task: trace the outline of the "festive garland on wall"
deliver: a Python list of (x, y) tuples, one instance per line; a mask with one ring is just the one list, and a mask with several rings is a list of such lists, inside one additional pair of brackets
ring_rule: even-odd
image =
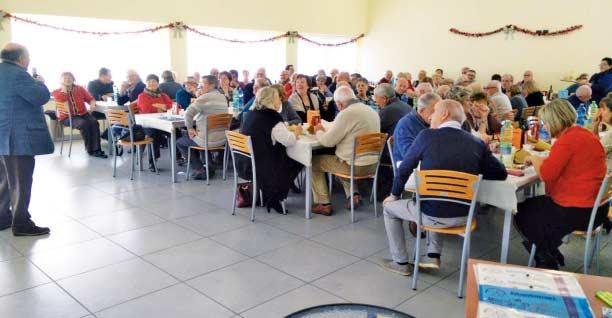
[(455, 28), (451, 28), (449, 31), (456, 34), (469, 37), (481, 37), (493, 35), (498, 33), (503, 32), (508, 36), (513, 36), (514, 32), (518, 32), (533, 36), (553, 36), (564, 35), (582, 28), (584, 25), (574, 25), (562, 30), (550, 31), (546, 29), (534, 31), (514, 25), (510, 24), (488, 32), (471, 33), (469, 32), (461, 31)]
[(82, 34), (86, 34), (100, 36), (123, 35), (130, 35), (156, 32), (165, 29), (171, 29), (174, 33), (174, 37), (182, 37), (182, 32), (187, 31), (192, 32), (201, 36), (225, 42), (245, 44), (270, 42), (285, 38), (289, 38), (292, 43), (296, 38), (320, 46), (335, 47), (344, 45), (354, 43), (365, 36), (365, 34), (361, 34), (346, 41), (338, 43), (321, 43), (308, 38), (295, 31), (291, 31), (268, 38), (253, 40), (243, 40), (223, 38), (198, 30), (179, 21), (140, 30), (124, 31), (114, 31), (110, 32), (102, 31), (93, 31), (81, 30), (69, 28), (47, 24), (14, 15), (0, 10), (0, 30), (2, 30), (2, 19), (12, 19), (15, 21), (26, 23), (46, 28), (62, 31)]

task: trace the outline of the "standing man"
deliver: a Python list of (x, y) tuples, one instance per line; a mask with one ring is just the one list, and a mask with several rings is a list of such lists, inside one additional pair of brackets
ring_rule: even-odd
[(49, 228), (36, 226), (29, 213), (29, 206), (35, 161), (34, 156), (53, 153), (54, 147), (44, 116), (42, 106), (50, 99), (50, 93), (40, 76), (34, 78), (26, 72), (30, 61), (28, 51), (24, 46), (14, 43), (8, 43), (0, 52), (1, 63), (0, 64), (0, 231), (12, 227), (13, 236), (29, 236), (44, 235), (50, 232)]

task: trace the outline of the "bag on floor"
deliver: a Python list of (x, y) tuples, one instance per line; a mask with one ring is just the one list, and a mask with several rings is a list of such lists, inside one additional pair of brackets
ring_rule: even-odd
[(253, 184), (251, 183), (244, 183), (242, 184), (238, 184), (237, 194), (236, 201), (236, 206), (239, 208), (251, 207), (252, 206), (253, 190)]
[[(132, 126), (133, 140), (135, 142), (144, 140), (146, 136), (144, 129), (141, 125), (136, 124)], [(119, 141), (120, 140), (128, 142), (130, 141), (130, 136), (129, 129), (126, 127), (121, 130), (119, 137)]]

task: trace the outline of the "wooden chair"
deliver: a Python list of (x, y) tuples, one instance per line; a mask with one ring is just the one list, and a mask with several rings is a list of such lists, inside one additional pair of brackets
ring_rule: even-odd
[[(482, 175), (474, 175), (460, 172), (444, 170), (415, 170), (414, 173), (416, 182), (417, 234), (423, 231), (445, 234), (458, 235), (464, 238), (461, 258), (460, 275), (458, 290), (458, 297), (462, 299), (465, 287), (464, 284), (466, 276), (466, 267), (470, 249), (471, 232), (475, 230), (477, 226), (474, 216), (479, 188), (482, 179)], [(469, 206), (468, 216), (466, 225), (462, 226), (447, 228), (439, 228), (423, 226), (422, 223), (421, 203), (425, 201), (436, 201), (449, 202)], [(414, 271), (412, 285), (413, 290), (416, 290), (418, 277), (420, 258), (420, 247), (421, 235), (417, 235), (416, 240), (414, 262)]]
[(320, 118), (320, 111), (318, 110), (308, 110), (307, 113), (307, 121), (306, 123), (310, 124), (313, 116), (319, 116)]
[[(74, 131), (72, 120), (72, 116), (71, 111), (67, 105), (67, 103), (59, 102), (55, 102), (57, 118), (59, 118), (61, 114), (67, 114), (68, 116), (70, 130), (69, 143), (69, 148), (68, 157), (71, 158), (71, 153), (73, 141), (73, 129)], [(63, 148), (65, 140), (64, 126), (63, 126), (62, 122), (58, 120), (57, 124), (59, 125), (59, 130), (61, 134), (61, 138), (60, 155), (64, 154), (63, 153)]]
[[(350, 164), (350, 174), (334, 173), (332, 174), (335, 176), (346, 179), (350, 179), (350, 212), (350, 222), (354, 223), (354, 202), (353, 198), (354, 194), (354, 180), (373, 179), (373, 186), (372, 190), (375, 216), (378, 216), (377, 212), (376, 197), (378, 170), (380, 163), (380, 158), (384, 149), (384, 146), (387, 139), (387, 134), (383, 133), (371, 133), (358, 136), (355, 138), (354, 142), (352, 158)], [(374, 173), (358, 176), (355, 175), (355, 161), (364, 157), (376, 157), (376, 168)], [(331, 192), (333, 179), (330, 174), (329, 185), (329, 191)]]
[(188, 148), (187, 169), (186, 179), (189, 180), (190, 174), (191, 151), (192, 149), (200, 151), (204, 151), (205, 157), (206, 181), (209, 186), (209, 159), (208, 152), (223, 152), (223, 180), (226, 180), (227, 147), (227, 143), (225, 141), (224, 145), (216, 147), (208, 147), (208, 142), (210, 133), (219, 132), (223, 132), (229, 130), (232, 121), (233, 115), (228, 113), (220, 113), (218, 114), (210, 115), (206, 117), (206, 129), (204, 141), (205, 147), (191, 146)]
[[(599, 259), (601, 239), (601, 233), (603, 230), (603, 225), (600, 225), (596, 228), (594, 228), (594, 224), (597, 213), (597, 211), (603, 206), (609, 205), (612, 198), (612, 184), (610, 181), (611, 175), (607, 175), (602, 182), (592, 209), (588, 226), (586, 231), (573, 231), (573, 235), (581, 236), (586, 239), (583, 260), (583, 273), (588, 275), (593, 259), (595, 262), (595, 273), (599, 276), (600, 268)], [(534, 264), (534, 260), (537, 246), (532, 243), (528, 265), (531, 268)], [(612, 212), (609, 207), (608, 212), (608, 217), (612, 219)], [(591, 247), (591, 242), (594, 237), (595, 243)]]
[[(148, 148), (150, 157), (154, 157), (153, 148), (153, 139), (146, 135), (143, 141), (134, 141), (133, 131), (134, 121), (130, 113), (123, 110), (107, 110), (106, 115), (108, 126), (112, 132), (112, 127), (115, 126), (127, 127), (129, 131), (130, 141), (116, 140), (111, 132), (109, 135), (109, 139), (113, 146), (127, 146), (131, 148), (131, 174), (130, 179), (133, 181), (135, 160), (134, 161), (135, 146), (138, 150), (138, 154), (141, 170), (142, 170), (140, 147), (145, 146)], [(116, 177), (116, 171), (117, 153), (114, 151), (113, 166), (113, 177)], [(155, 161), (156, 160), (152, 160), (156, 174), (159, 174)]]
[(522, 118), (526, 121), (528, 117), (532, 116), (536, 116), (537, 107), (535, 106), (531, 106), (533, 107), (527, 107), (523, 109), (521, 117)]

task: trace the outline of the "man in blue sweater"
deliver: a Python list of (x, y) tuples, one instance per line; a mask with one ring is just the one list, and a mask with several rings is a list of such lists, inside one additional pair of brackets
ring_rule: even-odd
[(571, 95), (568, 99), (568, 100), (573, 107), (577, 110), (579, 108), (580, 104), (584, 104), (587, 109), (588, 109), (592, 96), (592, 90), (590, 86), (586, 85), (582, 85), (576, 90), (575, 94)]
[(417, 111), (409, 113), (400, 119), (396, 126), (393, 134), (394, 138), (393, 157), (396, 163), (401, 162), (418, 134), (423, 130), (429, 128), (431, 116), (434, 111), (434, 106), (442, 99), (436, 93), (427, 93), (420, 97), (417, 104)]
[(593, 92), (593, 99), (597, 104), (603, 98), (610, 92), (612, 92), (612, 58), (606, 57), (601, 60), (600, 67), (600, 72), (593, 75), (589, 81)]
[[(482, 174), (484, 179), (499, 180), (506, 180), (507, 173), (504, 167), (491, 153), (486, 145), (480, 139), (461, 129), (462, 124), (466, 117), (461, 104), (452, 100), (442, 100), (435, 105), (435, 110), (431, 117), (431, 129), (423, 130), (417, 137), (405, 156), (400, 166), (398, 175), (394, 180), (393, 192), (384, 202), (384, 219), (391, 253), (393, 260), (385, 263), (384, 268), (396, 273), (407, 276), (411, 274), (408, 262), (410, 261), (406, 248), (404, 230), (402, 224), (403, 220), (416, 221), (417, 213), (416, 201), (412, 200), (398, 200), (409, 177), (420, 162), (422, 170), (452, 170), (476, 175)], [(442, 228), (453, 227), (463, 225), (467, 222), (468, 207), (454, 203), (434, 201), (421, 202), (422, 224), (426, 226)], [(430, 233), (430, 243), (428, 247), (428, 257), (432, 259), (430, 263), (424, 262), (423, 267), (439, 269), (442, 244), (442, 237), (435, 233)]]

